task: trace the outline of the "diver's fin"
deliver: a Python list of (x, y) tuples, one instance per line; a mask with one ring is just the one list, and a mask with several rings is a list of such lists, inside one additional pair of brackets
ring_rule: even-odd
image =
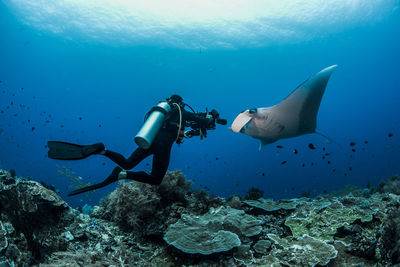
[(75, 190), (69, 193), (67, 196), (71, 196), (83, 193), (101, 188), (110, 184), (117, 181), (118, 179), (119, 174), (122, 170), (123, 169), (119, 167), (115, 167), (112, 172), (103, 182), (85, 187)]
[(100, 184), (95, 184), (90, 186), (84, 187), (73, 191), (68, 194), (67, 195), (67, 196), (71, 196), (83, 193), (90, 191), (95, 190), (99, 188), (104, 187), (103, 183), (98, 183)]
[(103, 143), (98, 143), (91, 145), (79, 145), (65, 142), (57, 141), (48, 141), (48, 149), (49, 147), (48, 156), (49, 158), (63, 160), (73, 160), (82, 159), (94, 154), (101, 152), (105, 148)]

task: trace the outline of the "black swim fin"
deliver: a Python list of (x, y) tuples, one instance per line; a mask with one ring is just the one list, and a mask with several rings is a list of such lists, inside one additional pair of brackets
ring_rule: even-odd
[(123, 170), (119, 167), (115, 167), (112, 172), (103, 182), (85, 187), (75, 190), (69, 193), (67, 196), (71, 196), (83, 193), (101, 188), (110, 184), (117, 181), (119, 173)]
[(73, 160), (82, 159), (94, 154), (100, 153), (101, 151), (105, 149), (104, 144), (98, 143), (91, 145), (79, 145), (65, 142), (57, 141), (48, 141), (48, 149), (49, 147), (48, 156), (49, 158), (63, 160)]

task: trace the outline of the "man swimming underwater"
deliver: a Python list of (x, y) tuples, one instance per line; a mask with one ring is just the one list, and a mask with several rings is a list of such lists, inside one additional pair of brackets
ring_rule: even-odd
[[(215, 130), (216, 123), (226, 125), (227, 121), (219, 118), (219, 114), (214, 108), (211, 112), (199, 113), (195, 112), (190, 106), (184, 103), (182, 97), (174, 94), (165, 101), (152, 108), (147, 114), (145, 119), (145, 123), (134, 140), (139, 146), (128, 159), (120, 154), (106, 149), (103, 143), (98, 143), (91, 145), (80, 145), (56, 141), (48, 141), (49, 150), (48, 157), (53, 159), (68, 160), (73, 160), (82, 159), (92, 155), (104, 155), (119, 165), (112, 172), (103, 182), (78, 189), (73, 191), (67, 195), (70, 196), (79, 194), (106, 186), (120, 179), (128, 179), (150, 184), (155, 185), (161, 184), (169, 165), (171, 148), (174, 142), (181, 144), (184, 138), (190, 138), (194, 136), (200, 136), (201, 139), (207, 135), (207, 130)], [(153, 155), (153, 162), (151, 174), (143, 171), (125, 171), (133, 168), (150, 155)], [(188, 111), (184, 109), (187, 105), (193, 112)], [(185, 127), (189, 127), (192, 129), (185, 132)]]

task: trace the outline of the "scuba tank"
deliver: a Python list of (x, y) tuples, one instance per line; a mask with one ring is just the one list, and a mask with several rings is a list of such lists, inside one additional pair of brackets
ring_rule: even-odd
[(149, 112), (146, 120), (144, 124), (134, 139), (135, 143), (140, 147), (144, 149), (148, 149), (151, 145), (155, 137), (161, 128), (165, 118), (166, 114), (171, 110), (171, 106), (166, 102), (160, 102), (157, 106), (153, 107)]

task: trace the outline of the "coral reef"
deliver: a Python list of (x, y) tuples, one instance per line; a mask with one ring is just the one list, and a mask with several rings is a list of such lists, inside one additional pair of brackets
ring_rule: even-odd
[(397, 264), (398, 266), (400, 263), (400, 196), (393, 196), (392, 194), (391, 198), (395, 198), (394, 205), (388, 209), (388, 214), (384, 222), (384, 226), (381, 229), (381, 236), (380, 243), (378, 246), (383, 258), (389, 263), (393, 265)]
[(180, 171), (168, 172), (161, 186), (151, 186), (134, 182), (121, 182), (116, 190), (102, 200), (101, 205), (92, 208), (86, 205), (84, 213), (70, 207), (53, 191), (36, 182), (13, 176), (7, 171), (0, 170), (0, 266), (193, 266), (331, 266), (400, 266), (400, 196), (396, 190), (397, 179), (391, 178), (376, 192), (372, 189), (348, 188), (338, 194), (321, 197), (273, 201), (260, 198), (242, 201), (237, 195), (227, 200), (211, 196), (205, 192), (192, 190), (191, 184)]
[(262, 239), (258, 241), (257, 241), (254, 246), (254, 250), (258, 253), (262, 254), (266, 254), (268, 249), (270, 248), (271, 244), (272, 243), (268, 240), (264, 240)]
[(253, 200), (248, 200), (242, 201), (246, 204), (250, 206), (258, 208), (268, 212), (276, 211), (281, 209), (288, 210), (292, 210), (296, 209), (297, 205), (301, 204), (304, 200), (302, 199), (281, 200), (280, 200), (276, 202), (272, 200), (274, 199), (267, 199), (259, 198), (261, 199)]
[(96, 207), (93, 212), (93, 216), (112, 221), (126, 231), (135, 231), (141, 236), (157, 236), (161, 239), (168, 225), (176, 222), (184, 212), (198, 214), (202, 214), (209, 210), (210, 207), (216, 207), (224, 203), (224, 199), (211, 197), (203, 191), (191, 191), (191, 181), (186, 180), (184, 174), (179, 171), (168, 172), (159, 187), (133, 181), (128, 183), (121, 181), (115, 191), (111, 193), (108, 197), (102, 200), (100, 207)]
[(306, 235), (299, 239), (284, 238), (280, 238), (272, 233), (267, 236), (272, 240), (276, 247), (270, 252), (270, 256), (271, 256), (278, 260), (280, 264), (288, 266), (307, 266), (324, 265), (328, 264), (330, 260), (336, 258), (338, 252), (335, 247), (320, 240)]
[(237, 210), (230, 207), (221, 207), (215, 209), (211, 207), (210, 211), (202, 216), (193, 216), (183, 215), (180, 220), (168, 228), (164, 238), (166, 242), (187, 253), (198, 253), (206, 255), (229, 250), (242, 244), (240, 238), (253, 236), (259, 234), (262, 229), (260, 225), (261, 221), (250, 215), (245, 214), (244, 210)]
[(400, 195), (400, 176), (398, 175), (391, 175), (388, 180), (384, 181), (382, 181), (379, 185), (377, 189), (378, 192), (383, 193), (394, 193), (392, 194)]
[(356, 207), (349, 208), (345, 208), (343, 204), (339, 201), (335, 201), (332, 205), (321, 211), (314, 209), (309, 206), (300, 209), (286, 219), (285, 224), (287, 226), (291, 229), (293, 236), (299, 238), (306, 234), (323, 240), (333, 241), (333, 237), (339, 228), (350, 225), (357, 220), (361, 220), (361, 222), (369, 222), (373, 219), (372, 215)]
[(265, 192), (257, 188), (253, 187), (251, 187), (246, 194), (244, 198), (244, 199), (249, 200), (256, 200), (263, 197), (264, 193)]
[(5, 247), (3, 242), (3, 254), (18, 265), (30, 261), (41, 260), (47, 254), (62, 248), (65, 244), (54, 236), (62, 231), (62, 227), (72, 221), (74, 216), (73, 211), (55, 192), (44, 187), (38, 182), (20, 179), (5, 171), (0, 171), (0, 201), (2, 238), (5, 238), (6, 242)]
[(314, 210), (320, 210), (325, 208), (331, 205), (331, 201), (327, 199), (320, 197), (316, 199), (312, 200), (313, 199), (302, 197), (304, 198), (284, 199), (277, 201), (270, 199), (265, 199), (261, 198), (257, 200), (246, 200), (242, 202), (254, 208), (261, 209), (268, 212), (272, 212), (280, 210), (294, 210), (300, 205), (304, 204), (311, 205)]

